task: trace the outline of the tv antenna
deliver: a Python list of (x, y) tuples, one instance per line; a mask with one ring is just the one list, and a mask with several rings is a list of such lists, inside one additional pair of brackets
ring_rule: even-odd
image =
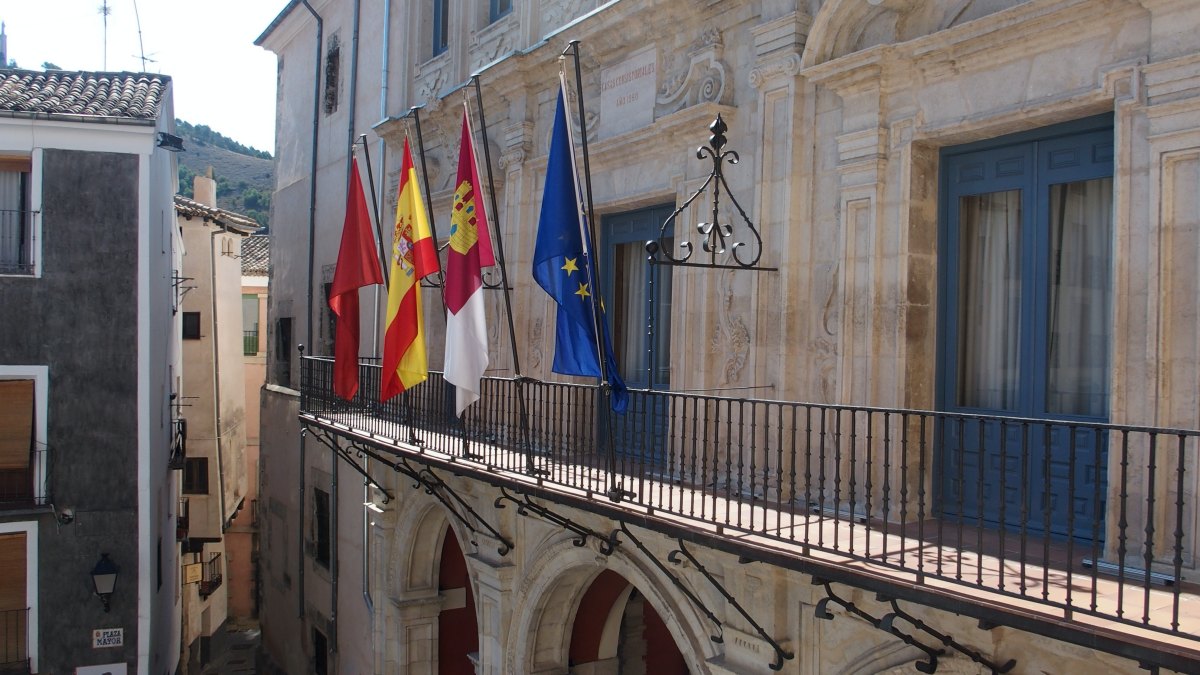
[(102, 61), (103, 65), (103, 70), (107, 71), (107, 20), (111, 12), (111, 8), (109, 7), (108, 0), (103, 0), (101, 6), (98, 11), (103, 16), (103, 57)]
[(148, 61), (152, 63), (157, 63), (156, 59), (147, 57), (144, 49), (143, 36), (140, 21), (140, 13), (139, 13), (136, 0), (132, 1), (137, 27), (139, 46), (140, 59), (142, 63), (142, 72), (147, 72), (146, 64)]

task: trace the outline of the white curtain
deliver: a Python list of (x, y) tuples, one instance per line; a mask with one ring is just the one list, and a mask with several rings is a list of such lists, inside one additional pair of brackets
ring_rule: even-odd
[(613, 332), (614, 348), (623, 378), (628, 382), (644, 382), (647, 377), (648, 358), (645, 339), (648, 321), (646, 299), (646, 283), (649, 264), (645, 260), (646, 255), (644, 245), (635, 242), (616, 245), (615, 252), (614, 306), (611, 328)]
[(1021, 202), (1019, 189), (960, 198), (959, 232), (958, 317), (958, 343), (957, 404), (961, 406), (1006, 411), (1015, 410), (1019, 391), (1019, 350), (1021, 290)]
[(1108, 400), (1109, 338), (1112, 244), (1112, 178), (1103, 178), (1050, 186), (1050, 256), (1048, 294), (1049, 303), (1046, 386), (1047, 413), (1102, 416), (1107, 413)]
[(15, 171), (0, 171), (0, 272), (15, 267), (24, 262), (22, 253), (26, 237), (25, 216), (22, 210), (22, 173)]

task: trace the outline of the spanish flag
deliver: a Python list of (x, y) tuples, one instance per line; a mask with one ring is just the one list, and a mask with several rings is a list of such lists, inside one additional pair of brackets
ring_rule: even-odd
[(383, 378), (380, 400), (385, 401), (427, 379), (428, 370), (422, 323), (423, 319), (419, 280), (439, 269), (436, 249), (406, 137), (404, 145), (391, 258), (383, 358)]

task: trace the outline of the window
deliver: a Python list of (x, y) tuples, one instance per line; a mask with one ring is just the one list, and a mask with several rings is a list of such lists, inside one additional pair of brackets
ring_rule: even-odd
[(294, 322), (291, 317), (277, 318), (275, 334), (276, 340), (274, 352), (274, 380), (279, 386), (291, 387), (291, 360), (293, 349), (292, 327)]
[(0, 158), (0, 274), (29, 275), (35, 273), (34, 254), (33, 211), (31, 205), (31, 160), (27, 158)]
[(323, 295), (323, 301), (321, 304), (321, 324), (323, 332), (322, 339), (324, 348), (323, 353), (331, 355), (336, 353), (335, 347), (337, 328), (337, 316), (332, 310), (329, 303), (332, 291), (332, 282), (323, 283), (322, 289)]
[(242, 298), (243, 314), (243, 333), (244, 355), (251, 356), (257, 355), (259, 350), (259, 297), (254, 294), (243, 294)]
[(330, 564), (331, 555), (330, 536), (330, 504), (329, 493), (319, 489), (314, 489), (314, 518), (313, 522), (314, 536), (314, 556), (317, 563), (328, 568)]
[(186, 494), (209, 494), (208, 457), (190, 457), (185, 460), (182, 491)]
[(324, 633), (314, 627), (312, 630), (312, 635), (314, 672), (318, 675), (328, 675), (328, 670), (327, 658), (328, 656), (328, 642)]
[[(940, 339), (940, 397), (947, 410), (1044, 418), (1107, 421), (1109, 405), (1113, 240), (1113, 135), (1111, 115), (1106, 115), (943, 151), (941, 277), (944, 324)], [(1020, 494), (990, 496), (993, 485), (1026, 486), (1029, 495), (1069, 494), (1071, 479), (1056, 469), (1022, 476), (1016, 447), (1003, 451), (1000, 430), (993, 424), (972, 422), (946, 431), (947, 473), (983, 464), (989, 473), (980, 488), (943, 481), (948, 499), (970, 516), (997, 517), (975, 511), (1006, 503), (1006, 521), (1021, 513)], [(1077, 531), (1104, 507), (1091, 496), (1105, 494), (1103, 456), (1076, 463), (1075, 494), (1084, 495), (1075, 506)], [(1058, 465), (1073, 445), (1090, 448), (1104, 445), (1093, 430), (1081, 429), (1029, 447), (1029, 466)], [(1066, 535), (1068, 499), (1053, 504), (1051, 530)]]
[(339, 73), (340, 67), (340, 46), (338, 37), (335, 35), (330, 37), (326, 56), (325, 71), (324, 108), (326, 115), (331, 114), (337, 110), (338, 106)]
[(490, 0), (489, 5), (489, 21), (494, 22), (507, 15), (512, 12), (512, 0)]
[(182, 339), (188, 339), (197, 340), (201, 338), (201, 333), (200, 312), (184, 312), (182, 320)]
[(0, 502), (20, 502), (30, 500), (33, 496), (33, 483), (30, 471), (32, 458), (35, 447), (35, 382), (31, 379), (0, 380)]
[(433, 23), (432, 38), (433, 42), (431, 56), (437, 56), (447, 51), (448, 47), (449, 27), (449, 0), (433, 0)]

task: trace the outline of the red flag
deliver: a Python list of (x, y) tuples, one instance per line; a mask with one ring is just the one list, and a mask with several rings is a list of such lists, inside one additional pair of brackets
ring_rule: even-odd
[(359, 384), (358, 354), (360, 338), (359, 289), (364, 286), (384, 283), (375, 241), (371, 231), (371, 222), (361, 183), (356, 158), (352, 163), (343, 231), (328, 305), (337, 317), (335, 343), (334, 390), (337, 395), (348, 400), (355, 396)]

